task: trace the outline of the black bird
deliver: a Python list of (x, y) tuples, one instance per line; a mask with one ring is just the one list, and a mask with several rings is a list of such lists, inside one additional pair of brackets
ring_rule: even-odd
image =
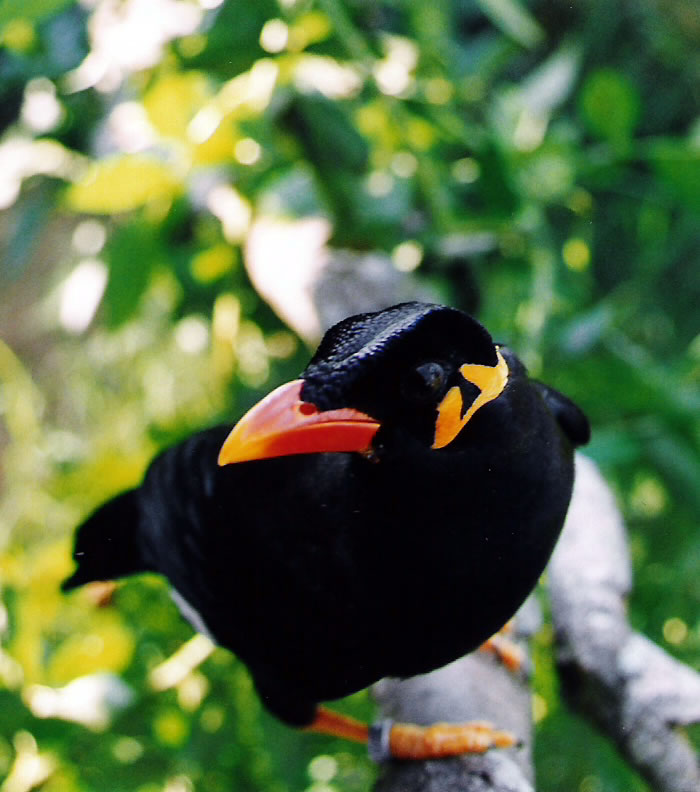
[[(265, 706), (286, 724), (367, 740), (367, 727), (331, 713), (318, 703), (355, 692), (386, 676), (406, 677), (434, 670), (476, 648), (512, 616), (541, 575), (562, 527), (572, 490), (574, 447), (588, 441), (589, 425), (579, 408), (555, 390), (529, 379), (521, 362), (470, 316), (449, 307), (412, 302), (346, 319), (328, 331), (300, 379), (276, 389), (246, 414), (232, 430), (217, 428), (200, 432), (154, 460), (141, 486), (112, 499), (78, 528), (74, 554), (78, 567), (63, 589), (151, 570), (169, 579), (187, 618), (246, 663)], [(469, 726), (444, 728), (446, 741), (440, 749), (415, 727), (394, 725), (389, 734), (392, 756), (442, 755), (511, 741), (500, 732), (475, 740)]]

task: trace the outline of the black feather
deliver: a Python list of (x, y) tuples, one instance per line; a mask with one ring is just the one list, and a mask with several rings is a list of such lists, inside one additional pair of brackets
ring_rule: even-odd
[(538, 388), (545, 402), (555, 417), (561, 428), (574, 446), (586, 445), (590, 441), (591, 431), (589, 421), (581, 409), (570, 399), (556, 390), (540, 382), (533, 381), (534, 385)]
[(62, 591), (69, 591), (88, 582), (99, 580), (109, 580), (149, 570), (144, 562), (140, 545), (141, 525), (137, 490), (131, 490), (117, 496), (96, 510), (77, 530), (73, 556), (78, 566), (74, 573), (62, 583)]
[(438, 451), (431, 449), (440, 392), (432, 404), (404, 398), (406, 378), (438, 365), (447, 386), (458, 383), (460, 364), (495, 365), (496, 349), (487, 331), (471, 317), (449, 308), (411, 303), (345, 320), (327, 334), (305, 372), (303, 397), (321, 408), (354, 407), (381, 421), (371, 457), (353, 453), (307, 454), (217, 467), (217, 455), (229, 428), (204, 431), (155, 459), (141, 487), (109, 503), (79, 529), (76, 544), (77, 573), (64, 584), (69, 589), (87, 580), (151, 569), (164, 574), (183, 598), (198, 612), (212, 636), (247, 663), (266, 707), (289, 724), (304, 725), (311, 722), (318, 702), (352, 693), (385, 676), (406, 676), (429, 671), (474, 649), (509, 618), (531, 590), (545, 566), (564, 521), (573, 482), (573, 447), (589, 438), (588, 422), (578, 408), (559, 393), (528, 379), (524, 368), (509, 350), (501, 349), (510, 370), (503, 393), (480, 408), (452, 442)]

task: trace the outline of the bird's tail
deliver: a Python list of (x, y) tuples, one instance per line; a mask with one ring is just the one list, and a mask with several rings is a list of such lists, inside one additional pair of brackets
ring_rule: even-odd
[(147, 566), (143, 559), (138, 539), (140, 527), (140, 513), (137, 490), (131, 490), (117, 496), (98, 509), (77, 529), (74, 548), (73, 557), (78, 565), (74, 573), (63, 582), (61, 588), (65, 592), (92, 581), (110, 580), (143, 571), (147, 571)]

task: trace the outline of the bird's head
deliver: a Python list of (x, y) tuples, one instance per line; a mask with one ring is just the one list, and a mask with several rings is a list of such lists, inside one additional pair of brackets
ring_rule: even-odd
[(503, 392), (508, 380), (508, 365), (488, 333), (476, 320), (457, 310), (443, 306), (413, 302), (346, 319), (330, 329), (299, 379), (277, 388), (242, 417), (220, 450), (219, 465), (295, 454), (331, 451), (371, 453), (375, 445), (389, 438), (404, 435), (436, 452), (454, 446), (476, 412)]

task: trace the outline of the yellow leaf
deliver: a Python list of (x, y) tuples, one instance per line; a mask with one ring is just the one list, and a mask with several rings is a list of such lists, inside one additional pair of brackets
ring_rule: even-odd
[(184, 73), (173, 73), (162, 75), (144, 97), (143, 104), (151, 123), (162, 136), (189, 143), (188, 127), (196, 114), (211, 99), (211, 94), (206, 76), (197, 70)]
[(119, 420), (119, 416), (112, 417), (114, 432), (105, 432), (105, 438), (93, 446), (92, 457), (82, 465), (64, 474), (53, 486), (52, 495), (58, 499), (74, 499), (77, 494), (89, 494), (80, 498), (80, 505), (83, 511), (82, 516), (87, 517), (87, 509), (94, 509), (109, 497), (136, 485), (141, 481), (146, 466), (154, 452), (154, 448), (146, 442), (140, 447), (131, 449), (131, 453), (125, 453), (115, 450), (116, 438), (120, 436), (119, 431), (123, 426)]
[[(13, 583), (18, 595), (16, 607), (16, 628), (9, 647), (10, 654), (22, 667), (26, 683), (63, 684), (78, 676), (103, 670), (122, 671), (130, 662), (134, 647), (134, 638), (115, 608), (98, 608), (86, 604), (84, 594), (65, 596), (60, 592), (60, 583), (70, 572), (73, 565), (70, 559), (69, 547), (71, 540), (66, 536), (60, 540), (42, 545), (22, 558), (21, 572)], [(67, 635), (66, 640), (60, 641), (60, 635)]]
[(22, 53), (28, 53), (35, 44), (37, 39), (35, 28), (29, 20), (25, 19), (18, 15), (17, 17), (8, 21), (2, 30), (0, 37), (0, 43), (11, 51)]
[(333, 30), (332, 23), (326, 14), (320, 11), (311, 11), (300, 16), (289, 28), (289, 50), (298, 52), (313, 44), (317, 43), (326, 39), (330, 36)]
[(194, 147), (193, 164), (198, 165), (214, 165), (233, 161), (235, 146), (242, 136), (233, 118), (233, 113), (221, 120), (211, 134)]
[(109, 214), (133, 210), (153, 201), (173, 198), (181, 189), (180, 183), (170, 167), (159, 161), (140, 155), (123, 155), (93, 163), (83, 179), (70, 187), (65, 198), (73, 209), (78, 211), (102, 214)]
[(134, 649), (134, 639), (132, 634), (125, 626), (118, 611), (111, 608), (101, 608), (93, 612), (91, 632), (75, 632), (57, 648), (49, 662), (46, 675), (50, 684), (61, 685), (77, 677), (101, 671), (121, 672), (129, 665)]
[(30, 552), (20, 554), (20, 568), (14, 570), (17, 574), (12, 583), (18, 594), (16, 609), (16, 619), (17, 629), (13, 635), (10, 647), (11, 654), (23, 668), (25, 679), (29, 682), (42, 681), (42, 670), (44, 658), (45, 636), (55, 631), (55, 626), (64, 601), (59, 589), (60, 583), (70, 572), (71, 567), (68, 537), (41, 545)]
[(234, 253), (232, 248), (223, 242), (212, 247), (197, 254), (193, 259), (191, 265), (191, 270), (194, 277), (202, 283), (208, 283), (217, 279), (232, 269), (234, 262)]

